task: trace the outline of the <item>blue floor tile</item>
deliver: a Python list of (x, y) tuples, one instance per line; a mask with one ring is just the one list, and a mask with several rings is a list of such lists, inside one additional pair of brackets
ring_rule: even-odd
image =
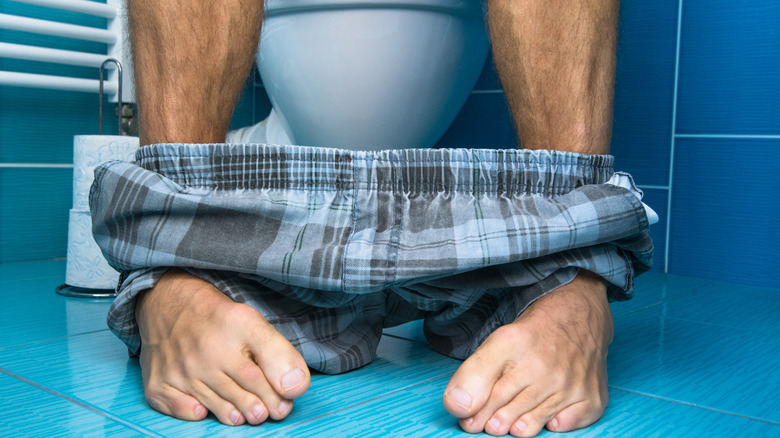
[[(780, 385), (780, 339), (775, 328), (774, 335), (731, 327), (715, 323), (677, 318), (686, 315), (686, 308), (695, 308), (695, 303), (680, 300), (656, 305), (616, 322), (615, 340), (610, 348), (609, 365), (610, 385), (644, 393), (780, 424), (780, 398), (776, 395)], [(730, 300), (722, 300), (717, 312), (724, 314), (739, 308)], [(701, 318), (691, 311), (692, 318)]]
[[(780, 332), (780, 289), (743, 285), (737, 285), (714, 281), (675, 301), (666, 310), (665, 317), (722, 327), (742, 334), (748, 337), (755, 337), (760, 341), (765, 339), (769, 341), (777, 339)], [(780, 365), (780, 355), (773, 357), (762, 353), (761, 358), (773, 360)]]
[[(66, 299), (53, 293), (53, 288), (61, 282), (65, 267), (63, 261), (0, 264), (0, 370), (0, 419), (0, 435), (46, 435), (71, 436), (140, 435), (182, 437), (199, 436), (467, 436), (442, 406), (442, 391), (461, 362), (433, 353), (426, 344), (419, 321), (386, 330), (374, 363), (338, 377), (314, 373), (310, 391), (296, 401), (295, 409), (285, 421), (233, 428), (221, 425), (212, 416), (201, 422), (184, 422), (156, 413), (144, 400), (138, 360), (128, 357), (126, 349), (105, 327), (104, 319), (109, 303)], [(775, 393), (780, 384), (779, 289), (747, 287), (707, 280), (650, 272), (638, 278), (633, 301), (612, 304), (616, 325), (616, 338), (609, 351), (610, 403), (603, 418), (590, 428), (564, 435), (581, 437), (610, 436), (780, 436), (780, 402)], [(41, 424), (29, 429), (29, 422)]]
[[(137, 360), (129, 358), (123, 345), (108, 332), (100, 332), (0, 350), (0, 363), (2, 367), (29, 380), (91, 406), (98, 407), (106, 413), (148, 430), (168, 436), (191, 436), (195, 434), (223, 433), (229, 431), (240, 436), (253, 436), (259, 432), (257, 427), (230, 428), (219, 424), (213, 417), (199, 423), (179, 421), (152, 411), (144, 402), (140, 370)], [(315, 374), (312, 379), (311, 390), (297, 400), (292, 414), (282, 423), (271, 422), (261, 426), (262, 432), (269, 432), (355, 405), (390, 391), (435, 378), (448, 378), (461, 362), (434, 353), (426, 345), (385, 336), (380, 345), (377, 359), (370, 365), (346, 374), (337, 376)], [(52, 368), (51, 363), (62, 364)]]
[(610, 402), (601, 420), (588, 428), (564, 434), (557, 434), (546, 432), (539, 435), (548, 438), (561, 436), (570, 437), (662, 437), (666, 438), (679, 437), (732, 437), (737, 436), (770, 437), (780, 435), (780, 425), (771, 424), (707, 409), (630, 392), (610, 387)]
[(79, 405), (35, 387), (0, 371), (0, 432), (0, 436), (8, 437), (15, 436), (35, 436), (44, 437), (67, 436), (110, 436), (114, 437), (131, 436), (139, 436), (140, 432)]
[[(780, 426), (744, 418), (702, 408), (646, 396), (610, 387), (610, 404), (601, 420), (592, 426), (573, 432), (561, 434), (543, 431), (539, 437), (673, 437), (770, 436), (780, 434)], [(374, 399), (362, 405), (335, 412), (326, 417), (284, 428), (264, 436), (283, 436), (287, 433), (310, 437), (346, 436), (369, 437), (403, 436), (428, 437), (474, 436), (461, 432), (457, 423), (441, 406), (441, 394), (448, 380), (443, 378), (392, 393), (385, 397)]]
[(625, 315), (646, 309), (659, 303), (670, 302), (686, 297), (699, 291), (705, 291), (716, 282), (706, 279), (665, 274), (655, 271), (650, 271), (639, 276), (635, 281), (633, 298), (628, 301), (613, 303), (611, 307), (616, 323)]
[(65, 282), (65, 260), (5, 263), (0, 264), (0, 349), (8, 347), (107, 329), (106, 316), (111, 300), (93, 300), (63, 297), (55, 293), (55, 288)]

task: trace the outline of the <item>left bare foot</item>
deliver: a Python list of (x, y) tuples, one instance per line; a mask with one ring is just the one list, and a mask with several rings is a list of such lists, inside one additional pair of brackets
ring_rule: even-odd
[(597, 421), (603, 413), (608, 401), (606, 357), (613, 335), (613, 322), (603, 279), (582, 270), (575, 280), (537, 300), (514, 322), (498, 329), (462, 364), (449, 383), (444, 393), (444, 407), (458, 419), (463, 430), (472, 433), (485, 432), (492, 435), (535, 436), (546, 426), (550, 431), (563, 432), (583, 428)]

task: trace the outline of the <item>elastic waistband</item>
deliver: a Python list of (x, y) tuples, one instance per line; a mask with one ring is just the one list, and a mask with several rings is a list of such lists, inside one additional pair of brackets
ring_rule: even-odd
[(157, 144), (140, 148), (136, 154), (136, 165), (160, 174), (183, 186), (209, 188), (219, 190), (301, 189), (326, 191), (364, 189), (413, 193), (438, 192), (467, 192), (477, 194), (496, 194), (531, 193), (552, 196), (567, 193), (581, 185), (606, 183), (613, 174), (613, 157), (609, 155), (591, 155), (545, 150), (483, 149), (395, 149), (379, 151), (360, 151), (287, 145), (245, 144)]

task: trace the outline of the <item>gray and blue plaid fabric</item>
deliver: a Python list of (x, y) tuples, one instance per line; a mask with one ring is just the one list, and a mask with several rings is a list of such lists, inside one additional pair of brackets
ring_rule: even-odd
[(652, 253), (647, 217), (636, 190), (613, 185), (614, 174), (611, 157), (547, 151), (467, 149), (408, 149), (377, 151), (354, 151), (296, 146), (205, 144), (163, 144), (140, 148), (135, 163), (111, 162), (98, 168), (90, 199), (95, 239), (111, 265), (123, 273), (108, 319), (110, 328), (135, 352), (141, 347), (133, 302), (139, 293), (153, 286), (168, 267), (179, 267), (211, 283), (234, 300), (252, 305), (300, 350), (310, 367), (333, 374), (362, 366), (373, 359), (382, 328), (421, 318), (432, 349), (454, 357), (465, 358), (496, 328), (512, 321), (535, 299), (571, 281), (581, 268), (605, 277), (611, 300), (624, 300), (631, 296), (634, 275), (650, 268)]

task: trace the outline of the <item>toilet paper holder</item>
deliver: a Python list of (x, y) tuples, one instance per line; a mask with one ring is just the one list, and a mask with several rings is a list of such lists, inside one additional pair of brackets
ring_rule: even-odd
[(74, 298), (88, 298), (92, 299), (115, 298), (117, 295), (115, 291), (110, 289), (90, 289), (73, 286), (66, 284), (62, 284), (55, 289), (56, 293), (62, 296)]
[(102, 135), (103, 127), (103, 114), (104, 80), (104, 72), (106, 65), (112, 63), (116, 65), (118, 81), (117, 98), (117, 109), (116, 111), (118, 119), (118, 135), (123, 135), (121, 110), (122, 106), (122, 98), (123, 72), (121, 63), (117, 60), (113, 58), (108, 58), (100, 65), (99, 90), (99, 124), (98, 135)]
[(103, 121), (103, 97), (104, 71), (107, 64), (115, 64), (117, 71), (118, 86), (117, 91), (117, 106), (116, 111), (118, 127), (117, 135), (125, 136), (138, 134), (137, 121), (135, 117), (135, 111), (131, 103), (125, 103), (122, 99), (123, 75), (123, 69), (121, 64), (117, 59), (111, 58), (107, 58), (101, 65), (100, 69), (99, 88), (99, 124), (98, 135), (102, 135)]
[[(103, 131), (103, 114), (104, 80), (104, 72), (106, 65), (111, 63), (115, 64), (118, 73), (117, 104), (116, 112), (118, 119), (118, 135), (129, 135), (124, 126), (131, 126), (133, 122), (129, 122), (125, 119), (133, 120), (134, 112), (131, 106), (122, 102), (122, 66), (120, 62), (113, 58), (108, 58), (100, 65), (99, 90), (99, 112), (98, 135), (102, 135)], [(55, 289), (57, 294), (68, 297), (81, 298), (112, 298), (116, 297), (116, 292), (112, 289), (95, 289), (73, 286), (66, 283), (59, 286)]]

